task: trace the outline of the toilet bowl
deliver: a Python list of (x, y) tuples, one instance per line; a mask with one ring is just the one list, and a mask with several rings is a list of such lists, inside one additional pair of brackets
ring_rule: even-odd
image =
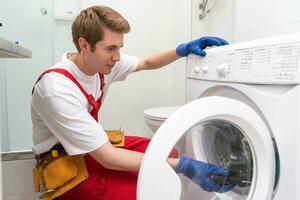
[(168, 106), (166, 107), (161, 107), (149, 108), (145, 110), (144, 111), (144, 118), (145, 122), (152, 131), (153, 133), (154, 134), (157, 130), (172, 113), (176, 111), (179, 107), (177, 106)]

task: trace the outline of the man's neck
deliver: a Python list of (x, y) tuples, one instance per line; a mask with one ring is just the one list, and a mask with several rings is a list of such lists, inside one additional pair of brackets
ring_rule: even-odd
[(95, 74), (96, 73), (92, 72), (89, 70), (87, 68), (83, 61), (82, 55), (79, 53), (71, 53), (67, 55), (67, 58), (74, 62), (80, 71), (86, 75), (91, 76)]

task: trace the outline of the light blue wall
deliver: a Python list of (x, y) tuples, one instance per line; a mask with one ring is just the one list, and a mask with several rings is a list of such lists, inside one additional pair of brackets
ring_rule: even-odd
[[(50, 0), (40, 0), (28, 1), (10, 0), (0, 6), (1, 20), (3, 24), (0, 36), (12, 41), (18, 41), (20, 45), (32, 50), (32, 59), (6, 59), (6, 65), (1, 67), (1, 94), (1, 102), (6, 103), (6, 110), (2, 103), (1, 112), (3, 116), (2, 123), (2, 137), (4, 144), (2, 150), (13, 150), (30, 149), (32, 145), (31, 134), (32, 130), (30, 116), (30, 108), (31, 90), (36, 78), (41, 71), (53, 63), (53, 2)], [(43, 16), (41, 12), (43, 8), (47, 10), (47, 14)]]
[(0, 62), (0, 104), (0, 124), (1, 142), (1, 149), (8, 149), (9, 144), (8, 143), (8, 135), (7, 118), (7, 114), (6, 109), (7, 111), (6, 104), (6, 61), (5, 59), (1, 59)]

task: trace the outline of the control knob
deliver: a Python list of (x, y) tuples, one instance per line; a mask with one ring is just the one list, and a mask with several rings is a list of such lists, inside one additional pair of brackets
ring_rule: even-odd
[(228, 63), (223, 62), (221, 63), (217, 66), (217, 73), (220, 74), (218, 75), (223, 77), (226, 76), (229, 72), (230, 68), (228, 64)]

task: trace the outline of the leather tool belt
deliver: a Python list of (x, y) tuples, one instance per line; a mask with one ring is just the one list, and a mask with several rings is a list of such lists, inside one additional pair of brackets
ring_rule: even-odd
[[(51, 200), (55, 198), (60, 196), (74, 187), (89, 177), (88, 172), (85, 164), (84, 155), (68, 156), (61, 143), (54, 146), (47, 152), (36, 156), (37, 163), (33, 170), (33, 174), (35, 191), (40, 193), (40, 199), (45, 200)], [(125, 141), (125, 136), (124, 131), (120, 130), (106, 130), (107, 135), (112, 145), (116, 147), (120, 148), (124, 147)]]
[(105, 130), (105, 132), (106, 132), (109, 139), (109, 140), (113, 146), (120, 148), (124, 147), (125, 143), (125, 135), (124, 131), (120, 130)]
[(36, 192), (40, 192), (40, 199), (45, 200), (51, 200), (63, 194), (71, 189), (89, 177), (88, 172), (85, 164), (84, 155), (68, 156), (61, 144), (57, 144), (49, 151), (45, 153), (36, 156), (37, 163), (33, 171), (34, 184)]

